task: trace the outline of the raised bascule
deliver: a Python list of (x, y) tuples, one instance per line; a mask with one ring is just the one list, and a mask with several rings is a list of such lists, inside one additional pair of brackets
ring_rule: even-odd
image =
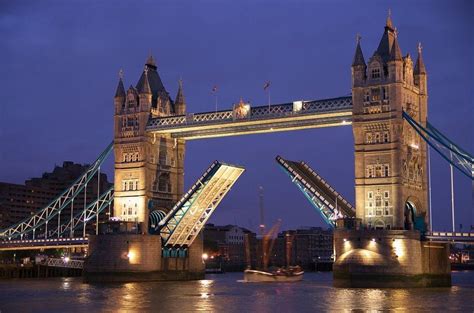
[[(0, 231), (0, 250), (87, 247), (88, 256), (84, 264), (84, 277), (87, 282), (198, 279), (204, 277), (201, 230), (220, 202), (244, 171), (242, 167), (214, 161), (188, 192), (184, 193), (184, 162), (186, 141), (206, 138), (352, 125), (355, 149), (355, 205), (351, 204), (306, 163), (287, 160), (280, 156), (276, 158), (277, 163), (302, 192), (329, 226), (334, 227), (334, 282), (336, 286), (450, 286), (449, 242), (474, 243), (474, 233), (442, 233), (431, 230), (429, 211), (428, 144), (452, 165), (472, 180), (474, 171), (472, 155), (455, 144), (429, 123), (427, 118), (428, 100), (427, 73), (419, 45), (417, 59), (402, 55), (395, 30), (389, 15), (380, 42), (373, 56), (366, 62), (358, 39), (352, 66), (352, 96), (253, 107), (241, 101), (228, 110), (200, 113), (187, 113), (182, 82), (174, 101), (168, 94), (158, 73), (155, 60), (150, 55), (137, 85), (125, 89), (122, 74), (114, 98), (114, 140), (80, 178), (46, 207), (25, 220)], [(115, 183), (113, 188), (101, 191), (97, 199), (93, 199), (80, 211), (65, 217), (62, 211), (70, 206), (94, 176), (113, 149), (115, 160)], [(99, 225), (99, 214), (109, 214), (109, 222)], [(94, 224), (94, 235), (87, 232), (87, 224)]]

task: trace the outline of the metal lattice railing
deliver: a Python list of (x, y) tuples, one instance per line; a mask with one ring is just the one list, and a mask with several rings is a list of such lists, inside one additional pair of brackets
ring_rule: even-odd
[(289, 103), (266, 106), (259, 106), (250, 108), (249, 114), (245, 117), (236, 117), (233, 110), (228, 110), (222, 111), (201, 113), (176, 116), (154, 118), (150, 120), (147, 126), (148, 130), (167, 128), (198, 124), (226, 122), (237, 120), (256, 120), (270, 118), (277, 118), (315, 113), (318, 112), (345, 110), (352, 108), (352, 97), (340, 97), (337, 98), (309, 101), (300, 101)]
[(36, 229), (47, 224), (50, 220), (60, 213), (65, 207), (69, 205), (74, 198), (80, 194), (82, 190), (86, 187), (88, 182), (92, 179), (94, 175), (100, 171), (100, 167), (106, 158), (113, 149), (113, 141), (107, 147), (99, 156), (94, 163), (88, 167), (88, 169), (61, 194), (48, 205), (38, 211), (33, 215), (8, 228), (0, 230), (0, 238), (6, 240), (10, 240), (24, 235), (28, 233), (33, 233), (33, 238), (34, 240)]

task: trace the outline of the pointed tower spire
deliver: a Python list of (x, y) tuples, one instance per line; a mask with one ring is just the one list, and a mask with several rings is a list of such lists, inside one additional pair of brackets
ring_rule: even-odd
[(386, 25), (385, 27), (393, 31), (394, 30), (392, 21), (391, 16), (391, 10), (389, 7), (388, 11), (388, 15), (386, 21)]
[(179, 85), (177, 94), (175, 99), (175, 103), (178, 104), (185, 103), (185, 100), (183, 92), (183, 82), (181, 78), (179, 81)]
[(140, 85), (141, 88), (137, 91), (141, 94), (152, 94), (152, 93), (148, 78), (148, 72), (149, 70), (147, 66), (145, 66), (143, 84)]
[(356, 50), (353, 61), (352, 66), (360, 66), (358, 65), (366, 66), (365, 60), (363, 55), (360, 43), (361, 39), (361, 36), (358, 34), (357, 33), (356, 40), (357, 43)]
[(390, 61), (401, 61), (403, 60), (401, 50), (398, 43), (398, 38), (397, 40), (398, 34), (396, 30), (395, 29), (395, 34), (392, 46), (390, 53)]
[(414, 72), (415, 75), (426, 74), (426, 69), (423, 61), (422, 54), (422, 47), (421, 43), (422, 42), (418, 43), (418, 56), (415, 67)]
[(151, 68), (157, 69), (157, 66), (154, 58), (152, 54), (150, 52), (150, 54), (147, 59), (145, 64), (148, 66), (153, 67)]
[(124, 70), (120, 69), (119, 74), (119, 80), (115, 95), (115, 98), (120, 97), (125, 98), (125, 91), (123, 81), (123, 71)]
[(179, 81), (179, 85), (177, 94), (174, 102), (175, 106), (176, 114), (180, 115), (185, 114), (186, 108), (185, 99), (183, 91), (183, 82), (181, 78)]

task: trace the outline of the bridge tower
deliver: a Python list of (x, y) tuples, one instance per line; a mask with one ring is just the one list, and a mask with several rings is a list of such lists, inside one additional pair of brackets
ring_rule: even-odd
[(404, 119), (401, 112), (406, 111), (422, 125), (426, 125), (427, 113), (427, 74), (422, 58), (421, 45), (418, 46), (418, 54), (415, 67), (410, 55), (403, 56), (398, 42), (397, 31), (388, 15), (383, 34), (377, 49), (366, 64), (361, 47), (360, 39), (358, 35), (356, 50), (352, 65), (353, 130), (355, 149), (355, 174), (356, 216), (361, 219), (364, 226), (368, 228), (385, 229), (412, 229), (425, 230), (429, 220), (428, 215), (427, 145)]
[(184, 163), (185, 141), (181, 139), (174, 139), (165, 135), (158, 136), (146, 133), (146, 127), (149, 119), (153, 117), (185, 114), (186, 107), (181, 80), (175, 102), (171, 99), (160, 78), (154, 58), (150, 56), (147, 60), (144, 69), (138, 82), (135, 87), (131, 86), (125, 91), (122, 74), (120, 76), (114, 100), (115, 109), (114, 120), (115, 186), (114, 209), (114, 216), (121, 220), (142, 223), (142, 232), (148, 232), (148, 219), (150, 211), (159, 210), (167, 213), (182, 196), (184, 187)]
[(336, 259), (333, 268), (334, 285), (344, 287), (396, 287), (419, 286), (451, 286), (449, 256), (449, 244), (426, 242), (422, 233), (428, 226), (427, 145), (403, 118), (402, 113), (406, 112), (421, 125), (426, 125), (427, 115), (427, 75), (419, 46), (415, 67), (409, 54), (402, 56), (396, 32), (389, 15), (377, 50), (366, 64), (362, 51), (359, 36), (352, 65), (353, 130), (355, 149), (356, 220), (344, 219), (338, 220), (334, 236), (334, 248)]

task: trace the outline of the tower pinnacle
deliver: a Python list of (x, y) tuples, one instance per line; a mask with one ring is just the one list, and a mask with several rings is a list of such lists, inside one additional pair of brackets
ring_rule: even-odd
[(356, 50), (353, 61), (352, 66), (357, 66), (361, 65), (364, 66), (366, 65), (365, 61), (360, 44), (361, 38), (360, 34), (357, 34), (356, 37), (356, 44), (357, 42)]
[(119, 80), (115, 95), (115, 98), (120, 97), (125, 98), (125, 91), (123, 83), (123, 71), (124, 70), (120, 69), (119, 74)]
[(393, 30), (393, 25), (391, 17), (391, 10), (389, 7), (388, 11), (388, 15), (386, 21), (386, 28), (390, 28), (388, 29)]
[(423, 61), (422, 54), (422, 46), (420, 41), (418, 44), (417, 50), (418, 48), (418, 55), (416, 64), (414, 70), (414, 74), (417, 75), (422, 74), (426, 74), (426, 69)]

